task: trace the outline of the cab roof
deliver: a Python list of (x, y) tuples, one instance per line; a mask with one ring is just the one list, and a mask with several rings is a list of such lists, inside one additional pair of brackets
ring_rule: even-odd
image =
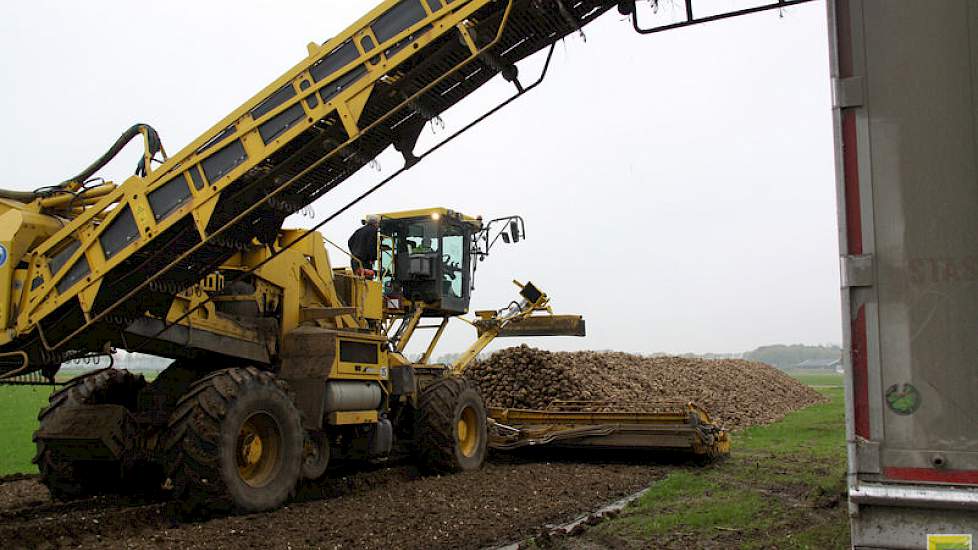
[(482, 218), (468, 216), (456, 211), (442, 207), (427, 208), (394, 212), (380, 213), (381, 223), (385, 220), (401, 220), (432, 217), (436, 215), (442, 217), (452, 219), (466, 223), (477, 229), (482, 229)]

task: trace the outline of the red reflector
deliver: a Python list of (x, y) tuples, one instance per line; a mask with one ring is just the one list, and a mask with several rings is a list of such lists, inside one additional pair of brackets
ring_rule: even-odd
[(929, 468), (901, 468), (891, 467), (889, 468), (884, 468), (884, 474), (888, 479), (907, 481), (935, 482), (946, 483), (969, 484), (974, 484), (978, 485), (978, 471), (958, 470), (940, 470)]
[(859, 168), (857, 150), (856, 122), (855, 111), (851, 109), (847, 109), (842, 112), (842, 138), (846, 229), (848, 253), (852, 255), (861, 255), (863, 251), (863, 240), (861, 222), (861, 200), (859, 186)]
[(860, 306), (856, 317), (852, 324), (851, 345), (852, 349), (851, 354), (854, 401), (854, 428), (857, 435), (866, 439), (870, 439), (868, 369), (866, 324), (865, 313), (865, 306)]

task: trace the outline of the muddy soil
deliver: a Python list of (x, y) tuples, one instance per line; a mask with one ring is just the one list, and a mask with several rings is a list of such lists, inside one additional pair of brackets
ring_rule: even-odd
[(36, 477), (25, 476), (18, 478), (11, 478), (4, 480), (0, 480), (0, 512), (8, 510), (23, 508), (44, 504), (50, 500), (48, 492), (38, 481)]
[(0, 483), (0, 548), (379, 548), (481, 548), (533, 536), (548, 523), (563, 522), (641, 489), (665, 474), (671, 466), (637, 463), (634, 456), (614, 464), (545, 462), (523, 458), (494, 461), (478, 472), (442, 477), (421, 477), (412, 466), (398, 466), (358, 472), (337, 470), (325, 481), (302, 488), (295, 502), (282, 509), (267, 514), (221, 517), (199, 522), (178, 522), (168, 504), (103, 497), (72, 503), (51, 502), (41, 484), (34, 479)]
[[(338, 467), (321, 482), (304, 486), (291, 504), (272, 513), (221, 517), (194, 521), (180, 520), (171, 503), (104, 497), (69, 503), (52, 502), (37, 478), (0, 478), (0, 548), (365, 548), (484, 548), (520, 540), (546, 532), (546, 524), (563, 523), (644, 488), (677, 466), (650, 462), (645, 455), (523, 454), (497, 456), (480, 472), (444, 477), (421, 477), (414, 468), (403, 464), (366, 470)], [(740, 361), (707, 362), (682, 358), (648, 358), (612, 353), (555, 354), (524, 347), (503, 351), (472, 371), (491, 405), (508, 398), (507, 406), (540, 406), (556, 398), (645, 400), (678, 394), (701, 401), (731, 428), (774, 421), (788, 411), (819, 401), (822, 397), (767, 366)]]

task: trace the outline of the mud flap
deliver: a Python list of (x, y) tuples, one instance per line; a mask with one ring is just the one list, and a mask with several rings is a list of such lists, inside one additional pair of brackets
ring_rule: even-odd
[(130, 442), (135, 441), (138, 431), (134, 418), (124, 406), (107, 404), (105, 405), (86, 405), (70, 410), (71, 414), (60, 414), (48, 421), (36, 435), (37, 440), (43, 442), (48, 450), (75, 460), (108, 461), (121, 459), (125, 453)]

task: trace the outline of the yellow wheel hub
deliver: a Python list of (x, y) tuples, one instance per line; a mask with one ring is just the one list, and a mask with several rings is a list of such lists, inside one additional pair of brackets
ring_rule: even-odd
[(460, 450), (463, 456), (467, 457), (472, 457), (476, 452), (479, 444), (478, 419), (475, 409), (467, 406), (463, 411), (457, 423), (457, 436)]
[(243, 446), (241, 450), (243, 463), (250, 466), (258, 463), (260, 460), (262, 452), (262, 441), (260, 436), (254, 433), (250, 433), (245, 437)]
[(282, 437), (278, 425), (272, 417), (266, 413), (260, 412), (252, 415), (246, 419), (239, 430), (235, 454), (240, 479), (252, 487), (259, 487), (265, 484), (275, 476), (280, 466), (282, 443)]

